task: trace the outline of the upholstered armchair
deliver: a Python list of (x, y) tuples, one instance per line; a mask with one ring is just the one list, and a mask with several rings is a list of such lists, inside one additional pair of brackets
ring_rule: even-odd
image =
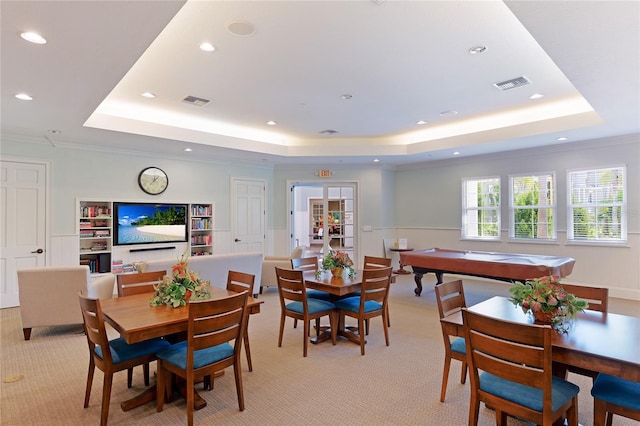
[(39, 327), (78, 324), (82, 324), (83, 320), (78, 300), (78, 295), (81, 291), (89, 297), (103, 299), (112, 297), (116, 277), (112, 274), (104, 274), (91, 281), (89, 266), (84, 265), (80, 266), (42, 267), (17, 270), (20, 308), (24, 339), (29, 341), (32, 328)]
[(262, 293), (264, 287), (272, 286), (277, 288), (277, 279), (275, 271), (275, 267), (287, 269), (291, 269), (291, 259), (305, 257), (306, 246), (298, 246), (292, 251), (291, 255), (287, 257), (269, 256), (265, 256), (263, 260), (260, 287), (260, 293)]

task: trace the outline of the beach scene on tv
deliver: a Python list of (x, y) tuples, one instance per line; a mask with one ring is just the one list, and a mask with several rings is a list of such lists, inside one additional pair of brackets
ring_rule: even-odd
[(171, 205), (135, 204), (137, 205), (120, 205), (118, 208), (118, 231), (117, 244), (138, 244), (162, 242), (169, 242), (184, 241), (186, 232), (186, 207)]

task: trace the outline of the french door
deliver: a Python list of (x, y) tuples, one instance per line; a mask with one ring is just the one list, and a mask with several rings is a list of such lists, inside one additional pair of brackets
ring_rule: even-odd
[(347, 252), (352, 259), (356, 260), (357, 237), (356, 226), (357, 216), (357, 183), (346, 183), (302, 182), (291, 185), (291, 237), (293, 246), (302, 245), (309, 247), (309, 253), (314, 253), (320, 257), (330, 250), (338, 250)]

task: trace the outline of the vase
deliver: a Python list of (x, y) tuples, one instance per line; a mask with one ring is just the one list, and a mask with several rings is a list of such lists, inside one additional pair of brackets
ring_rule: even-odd
[(533, 315), (536, 323), (545, 324), (552, 324), (554, 319), (558, 314), (558, 310), (557, 309), (553, 309), (553, 310), (547, 312), (541, 311), (533, 312)]
[(340, 267), (337, 267), (331, 270), (333, 276), (336, 277), (342, 277), (344, 269)]

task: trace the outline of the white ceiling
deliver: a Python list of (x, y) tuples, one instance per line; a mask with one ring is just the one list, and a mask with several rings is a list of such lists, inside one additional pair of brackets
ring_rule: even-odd
[[(576, 1), (370, 1), (1, 1), (1, 129), (3, 138), (68, 146), (204, 158), (244, 159), (278, 164), (325, 163), (365, 164), (378, 158), (382, 164), (394, 165), (450, 158), (458, 150), (460, 157), (560, 143), (556, 138), (566, 136), (569, 143), (640, 132), (640, 2)], [(256, 31), (250, 36), (235, 36), (225, 26), (234, 19), (249, 22)], [(526, 75), (531, 84), (503, 92), (492, 84)], [(28, 44), (17, 35), (23, 31), (37, 31), (49, 41), (44, 45)], [(181, 102), (186, 95), (209, 99), (203, 108)], [(197, 48), (202, 41), (210, 41), (217, 50), (207, 54)], [(478, 44), (488, 47), (485, 53), (472, 55), (467, 51)], [(32, 101), (20, 101), (13, 96), (24, 91), (34, 97)], [(139, 96), (145, 90), (156, 94), (154, 100)], [(458, 111), (454, 117), (441, 117), (444, 111)], [(529, 100), (532, 93), (543, 93), (543, 99)], [(319, 133), (329, 129), (337, 131), (333, 136)]]

